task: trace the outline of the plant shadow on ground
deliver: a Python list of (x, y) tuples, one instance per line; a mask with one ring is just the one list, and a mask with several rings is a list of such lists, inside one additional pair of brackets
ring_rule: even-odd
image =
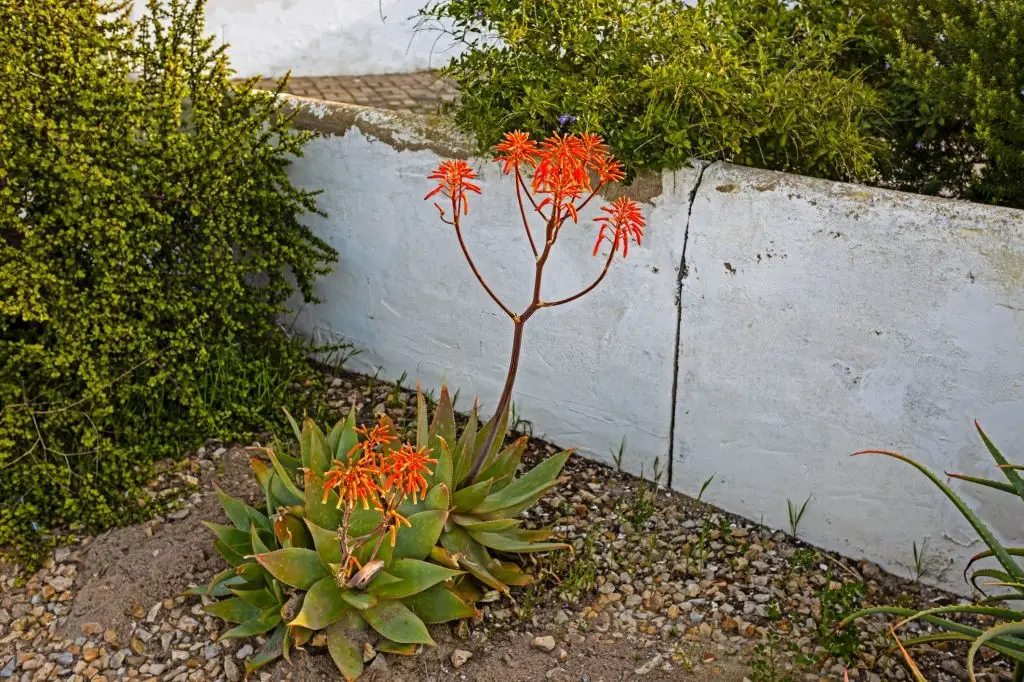
[[(852, 680), (904, 679), (884, 618), (870, 619), (854, 630), (836, 631), (836, 623), (860, 606), (897, 602), (916, 607), (950, 602), (951, 595), (884, 574), (872, 565), (825, 553), (781, 532), (771, 530), (600, 464), (573, 456), (565, 470), (568, 480), (524, 515), (529, 527), (553, 526), (574, 550), (524, 558), (537, 581), (506, 598), (485, 604), (477, 621), (432, 628), (438, 648), (426, 648), (416, 657), (379, 657), (368, 665), (366, 679), (427, 680), (458, 678), (470, 680), (615, 680), (640, 677), (651, 680), (758, 680), (841, 679), (847, 666)], [(248, 472), (248, 452), (210, 444), (179, 465), (167, 467), (152, 484), (152, 489), (179, 489), (191, 495), (181, 510), (147, 523), (108, 533), (78, 547), (61, 550), (57, 561), (33, 576), (0, 577), (4, 595), (0, 608), (15, 616), (10, 626), (20, 637), (0, 639), (0, 670), (38, 646), (32, 632), (48, 633), (43, 655), (61, 646), (76, 647), (73, 659), (92, 645), (121, 667), (117, 673), (108, 661), (108, 679), (123, 677), (130, 668), (194, 674), (192, 680), (231, 678), (249, 641), (214, 642), (224, 626), (203, 613), (199, 599), (180, 595), (188, 586), (205, 582), (221, 565), (199, 520), (222, 520), (212, 485), (249, 501), (259, 492)], [(374, 378), (334, 370), (327, 378), (327, 401), (320, 413), (343, 413), (354, 407), (363, 424), (386, 411), (400, 428), (415, 428), (415, 392)], [(310, 655), (295, 653), (292, 664), (279, 662), (265, 672), (272, 679), (337, 679), (337, 672), (324, 650), (309, 646)], [(914, 653), (930, 681), (959, 679), (961, 649), (942, 642)], [(522, 463), (528, 469), (557, 449), (534, 438)], [(455, 671), (451, 655), (456, 649), (473, 655)], [(1006, 671), (997, 660), (990, 660), (995, 679)]]

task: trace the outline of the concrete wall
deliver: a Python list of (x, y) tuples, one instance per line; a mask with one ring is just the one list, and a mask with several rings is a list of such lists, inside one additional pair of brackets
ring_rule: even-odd
[[(415, 32), (415, 20), (410, 19), (426, 4), (426, 0), (209, 0), (206, 11), (207, 30), (230, 45), (231, 64), (240, 76), (280, 77), (290, 69), (295, 76), (352, 75), (417, 71), (442, 65), (447, 61), (449, 42), (435, 33)], [(143, 0), (136, 0), (136, 13), (142, 12)]]
[[(1024, 431), (1024, 213), (718, 164), (645, 178), (629, 191), (645, 203), (649, 235), (593, 294), (563, 309), (543, 310), (529, 323), (515, 401), (538, 435), (604, 463), (626, 438), (624, 469), (650, 477), (657, 457), (675, 489), (693, 494), (711, 476), (707, 500), (773, 527), (787, 527), (786, 499), (799, 503), (812, 494), (799, 534), (816, 544), (907, 572), (913, 543), (929, 537), (931, 579), (963, 590), (959, 575), (964, 559), (978, 549), (972, 532), (938, 491), (910, 467), (878, 458), (850, 459), (849, 452), (866, 447), (898, 448), (938, 470), (993, 474), (991, 462), (970, 426), (976, 416), (1012, 458)], [(465, 397), (478, 395), (486, 412), (496, 402), (509, 352), (511, 326), (480, 289), (462, 258), (454, 236), (422, 197), (432, 185), (425, 176), (446, 156), (466, 157), (459, 137), (422, 119), (347, 106), (307, 102), (299, 124), (326, 132), (294, 167), (293, 178), (303, 185), (326, 188), (321, 204), (330, 216), (310, 224), (342, 254), (334, 273), (318, 283), (323, 304), (301, 309), (297, 327), (322, 342), (345, 338), (364, 350), (351, 367), (394, 379), (404, 371), (429, 388), (445, 379)], [(532, 262), (515, 209), (512, 188), (492, 165), (478, 161), (485, 195), (473, 198), (464, 229), (472, 252), (497, 291), (517, 308), (527, 301)], [(591, 279), (601, 266), (589, 253), (595, 230), (583, 219), (559, 243), (559, 256), (549, 269), (549, 296), (572, 292)], [(956, 485), (1005, 537), (1020, 535), (1014, 502)]]

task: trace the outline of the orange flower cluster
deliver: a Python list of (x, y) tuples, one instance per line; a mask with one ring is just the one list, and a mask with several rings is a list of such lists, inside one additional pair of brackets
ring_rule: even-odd
[[(525, 132), (513, 131), (505, 134), (502, 142), (495, 146), (496, 158), (504, 174), (515, 173), (517, 181), (527, 188), (521, 174), (525, 169), (534, 171), (528, 190), (540, 200), (532, 202), (536, 210), (558, 227), (569, 218), (578, 223), (578, 212), (606, 184), (623, 180), (625, 176), (623, 165), (613, 157), (601, 137), (592, 133), (555, 134), (538, 144)], [(625, 256), (631, 240), (640, 244), (645, 224), (639, 205), (629, 199), (621, 198), (601, 209), (609, 215), (596, 219), (601, 225), (594, 251), (596, 255), (603, 241), (608, 241)], [(478, 176), (465, 161), (444, 161), (428, 178), (441, 181), (425, 198), (441, 193), (451, 198), (455, 214), (467, 212), (465, 191), (481, 193), (480, 186), (470, 182)], [(551, 212), (544, 216), (543, 209)]]
[(356, 431), (364, 438), (347, 453), (347, 461), (335, 460), (324, 478), (324, 493), (322, 502), (326, 503), (331, 490), (336, 490), (339, 497), (338, 508), (344, 505), (351, 509), (360, 503), (365, 510), (372, 508), (392, 516), (396, 526), (405, 521), (394, 511), (404, 496), (411, 495), (414, 503), (427, 492), (428, 483), (426, 477), (432, 473), (427, 465), (437, 463), (438, 459), (429, 457), (430, 450), (426, 448), (416, 448), (407, 443), (396, 450), (389, 449), (390, 444), (397, 440), (389, 424), (383, 420), (371, 428), (359, 427)]

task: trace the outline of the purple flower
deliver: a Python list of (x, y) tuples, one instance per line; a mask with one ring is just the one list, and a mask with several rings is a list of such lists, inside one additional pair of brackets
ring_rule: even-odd
[(577, 117), (573, 115), (565, 114), (561, 114), (558, 119), (560, 127), (564, 128), (569, 125), (576, 123)]
[(884, 65), (884, 69), (887, 70), (888, 70), (891, 68), (891, 64), (887, 61), (885, 61)]
[(925, 145), (924, 145), (923, 141), (918, 140), (920, 141), (915, 142), (915, 148), (919, 150), (923, 149)]
[(483, 10), (477, 10), (476, 15), (475, 15), (477, 19), (482, 19), (484, 18), (484, 14)]

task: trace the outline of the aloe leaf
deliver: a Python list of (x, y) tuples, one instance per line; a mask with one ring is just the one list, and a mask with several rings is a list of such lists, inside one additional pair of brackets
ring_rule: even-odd
[(476, 532), (498, 532), (517, 527), (523, 522), (519, 519), (498, 519), (482, 521), (476, 517), (472, 516), (466, 516), (453, 513), (451, 517), (453, 522), (469, 531)]
[(447, 485), (443, 483), (439, 483), (430, 489), (424, 501), (426, 510), (448, 510), (451, 506), (451, 496), (450, 491)]
[(504, 444), (511, 404), (509, 402), (500, 414), (493, 415), (479, 431), (472, 448), (475, 459), (482, 450), (487, 437), (495, 421), (498, 420), (496, 433), (485, 455), (481, 467), (486, 468)]
[(280, 610), (276, 608), (268, 608), (261, 612), (255, 617), (248, 620), (222, 634), (220, 639), (224, 639), (240, 637), (248, 637), (264, 633), (272, 629), (282, 622)]
[(1012, 558), (987, 526), (953, 490), (926, 467), (910, 458), (895, 452), (876, 450), (869, 450), (853, 454), (876, 454), (888, 456), (905, 462), (916, 468), (933, 482), (957, 508), (968, 521), (989, 548), (1006, 571), (1015, 578), (1024, 579), (1024, 572)]
[(479, 581), (503, 593), (508, 593), (508, 586), (491, 573), (487, 567), (490, 559), (485, 548), (477, 542), (465, 531), (460, 528), (455, 528), (441, 536), (441, 541), (444, 548), (453, 555), (457, 555), (459, 567), (463, 569)]
[(474, 403), (468, 422), (452, 453), (453, 471), (453, 488), (457, 489), (462, 482), (471, 467), (476, 454), (472, 448), (476, 438), (478, 425), (477, 404)]
[(414, 656), (419, 646), (416, 644), (405, 644), (389, 641), (391, 640), (383, 640), (375, 647), (378, 651), (396, 655), (409, 656)]
[(1003, 492), (1011, 494), (1016, 494), (1015, 490), (1009, 483), (978, 477), (961, 474), (946, 472), (946, 475), (950, 478), (975, 484), (990, 488)]
[(255, 523), (250, 523), (249, 534), (249, 544), (252, 554), (257, 554), (269, 552), (273, 549), (268, 546), (261, 535), (260, 535)]
[(490, 562), (487, 567), (488, 571), (496, 578), (507, 585), (526, 586), (533, 582), (533, 576), (522, 571), (520, 567), (510, 562), (502, 562), (495, 559)]
[(417, 382), (417, 413), (416, 448), (426, 448), (429, 443), (428, 413), (425, 399), (420, 386)]
[(338, 620), (349, 607), (342, 598), (342, 591), (331, 575), (320, 580), (311, 587), (305, 596), (299, 613), (288, 625), (292, 627), (299, 626), (316, 630), (325, 628)]
[[(967, 666), (969, 677), (972, 682), (976, 680), (974, 669), (974, 659), (982, 646), (990, 646), (996, 640), (1004, 640), (1009, 636), (1024, 635), (1024, 622), (1010, 622), (997, 625), (984, 631), (981, 635), (977, 637), (968, 651), (967, 660)], [(1016, 661), (1024, 661), (1024, 652), (1016, 652), (1007, 654)]]
[(210, 530), (228, 547), (237, 553), (243, 555), (251, 554), (251, 543), (249, 533), (238, 529), (206, 521), (200, 523)]
[(501, 533), (475, 532), (468, 532), (472, 538), (484, 546), (501, 552), (526, 553), (560, 550), (569, 548), (568, 544), (553, 542), (538, 542), (526, 541)]
[(553, 484), (573, 451), (564, 451), (549, 458), (498, 492), (490, 495), (472, 511), (481, 514), (497, 511), (520, 503), (536, 494), (538, 489)]
[[(858, 619), (874, 615), (883, 614), (907, 617), (916, 615), (918, 611), (906, 608), (889, 606), (882, 606), (864, 609), (849, 615), (838, 624), (836, 628), (841, 629)], [(977, 628), (934, 616), (924, 616), (919, 619), (949, 631), (963, 634), (973, 639), (981, 635), (983, 631)], [(1019, 653), (1024, 653), (1024, 639), (1013, 637), (1002, 638), (1000, 643), (1015, 650)]]
[(462, 511), (472, 511), (483, 502), (491, 490), (493, 482), (490, 478), (457, 491), (452, 497), (452, 502), (454, 509)]
[(429, 554), (432, 547), (436, 545), (443, 530), (448, 513), (441, 510), (430, 510), (408, 516), (410, 527), (403, 527), (398, 534), (396, 543), (393, 550), (393, 557), (397, 559), (404, 558), (423, 559)]
[(256, 670), (280, 657), (283, 653), (283, 641), (286, 634), (286, 627), (279, 626), (261, 649), (261, 650), (247, 660), (245, 665), (246, 675), (250, 675)]
[(522, 457), (526, 449), (529, 440), (527, 436), (522, 436), (500, 453), (488, 467), (483, 468), (478, 477), (480, 480), (493, 479), (494, 483), (492, 490), (496, 492), (507, 486), (513, 479)]
[(980, 578), (989, 578), (1002, 583), (1013, 581), (1013, 577), (1003, 571), (995, 569), (978, 569), (971, 574), (971, 582), (973, 587), (983, 594), (987, 593), (978, 582)]
[(305, 590), (309, 589), (318, 581), (330, 575), (328, 570), (321, 561), (316, 551), (300, 548), (285, 548), (268, 553), (257, 555), (256, 559), (272, 575), (285, 584)]
[(1014, 466), (1009, 463), (982, 429), (979, 423), (975, 420), (975, 427), (989, 452), (1019, 497), (1024, 501), (1024, 481)]
[(398, 643), (415, 644), (434, 644), (422, 620), (401, 602), (391, 600), (382, 602), (361, 612), (361, 614), (375, 631), (387, 638)]
[(364, 668), (361, 651), (357, 645), (346, 636), (345, 629), (336, 624), (327, 630), (328, 650), (333, 661), (347, 682), (354, 682), (362, 673)]
[(222, 541), (218, 539), (213, 544), (215, 548), (229, 564), (236, 567), (248, 562), (244, 556), (227, 545)]
[(239, 589), (231, 588), (230, 592), (247, 603), (259, 610), (265, 609), (279, 603), (275, 595), (265, 588), (249, 589)]
[(449, 442), (437, 435), (432, 441), (432, 456), (439, 461), (434, 465), (432, 474), (426, 477), (428, 482), (428, 486), (433, 487), (443, 484), (451, 491), (454, 474), (453, 473), (453, 456), (449, 447)]
[(282, 411), (283, 411), (292, 429), (296, 439), (296, 441), (301, 442), (302, 436), (302, 432), (296, 420), (295, 419), (286, 408), (282, 407)]
[(212, 603), (208, 604), (203, 607), (204, 612), (215, 617), (230, 623), (242, 623), (256, 617), (260, 614), (261, 610), (239, 597), (235, 596)]
[(329, 491), (324, 501), (324, 481), (320, 476), (311, 471), (306, 471), (304, 475), (304, 496), (306, 512), (306, 517), (322, 528), (329, 529), (338, 528), (342, 523), (344, 514), (342, 510), (338, 508), (339, 497), (333, 490)]
[(418, 593), (441, 582), (463, 574), (462, 571), (454, 570), (428, 562), (414, 559), (397, 559), (388, 570), (393, 577), (400, 578), (399, 582), (381, 586), (372, 590), (379, 598), (401, 599)]
[(436, 585), (419, 593), (406, 598), (403, 601), (423, 622), (433, 624), (474, 617), (478, 612), (475, 608), (461, 599), (450, 589), (443, 585)]
[(900, 627), (913, 620), (928, 616), (954, 613), (959, 614), (968, 614), (983, 615), (1005, 620), (1016, 620), (1020, 618), (1022, 614), (1020, 612), (1004, 608), (972, 605), (952, 605), (923, 610), (914, 615), (907, 618), (898, 623), (896, 627)]
[(272, 467), (258, 457), (254, 456), (250, 458), (250, 463), (259, 484), (261, 488), (265, 491), (269, 483), (269, 480), (273, 472)]
[[(967, 580), (972, 565), (981, 560), (995, 556), (991, 549), (986, 549), (976, 554), (970, 558), (964, 570), (964, 579)], [(1004, 547), (1005, 551), (1012, 556), (1024, 557), (1024, 548), (1018, 547)]]
[(229, 519), (238, 530), (248, 532), (250, 522), (254, 522), (262, 530), (271, 531), (271, 525), (269, 519), (259, 511), (240, 501), (233, 498), (217, 487), (216, 494)]
[(303, 423), (304, 438), (302, 450), (304, 467), (312, 470), (319, 475), (323, 475), (330, 465), (331, 459), (331, 454), (327, 437), (313, 420), (307, 418)]
[(446, 385), (442, 385), (439, 399), (435, 409), (429, 432), (432, 442), (435, 437), (439, 437), (450, 443), (456, 443), (456, 428), (454, 411), (449, 392)]
[(317, 552), (322, 562), (326, 565), (341, 563), (343, 556), (340, 541), (336, 533), (323, 528), (316, 524), (307, 517), (305, 521), (313, 540)]
[(327, 435), (327, 442), (329, 455), (328, 459), (333, 458), (338, 459), (337, 453), (346, 424), (346, 420), (342, 418), (335, 424)]
[(293, 498), (288, 504), (303, 504), (304, 498), (303, 493), (297, 488), (291, 478), (291, 476), (281, 463), (276, 453), (271, 448), (266, 448), (265, 451), (269, 458), (277, 474), (277, 478), (281, 483), (289, 495)]
[(349, 452), (358, 444), (358, 434), (356, 431), (356, 420), (355, 407), (353, 406), (345, 420), (338, 444), (334, 452), (334, 458), (343, 461), (347, 461)]
[(377, 604), (378, 601), (375, 595), (350, 589), (345, 589), (341, 591), (341, 596), (346, 602), (360, 611), (363, 611)]

